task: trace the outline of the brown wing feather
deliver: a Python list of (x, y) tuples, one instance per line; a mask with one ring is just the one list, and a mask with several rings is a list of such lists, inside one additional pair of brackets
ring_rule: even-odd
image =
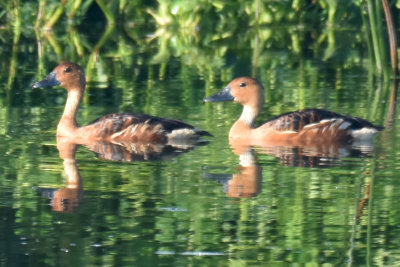
[(320, 143), (320, 142), (324, 143), (328, 140), (335, 142), (351, 142), (352, 139), (351, 132), (346, 130), (352, 125), (346, 121), (342, 118), (332, 118), (330, 119), (325, 119), (325, 121), (320, 121), (313, 124), (309, 124), (301, 129), (299, 132), (299, 138), (306, 138), (315, 143)]

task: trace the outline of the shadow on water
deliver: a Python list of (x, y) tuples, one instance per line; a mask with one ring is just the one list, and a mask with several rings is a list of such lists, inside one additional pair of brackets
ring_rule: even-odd
[(76, 159), (76, 152), (79, 146), (83, 145), (88, 149), (96, 153), (97, 157), (104, 160), (128, 162), (141, 161), (145, 161), (168, 160), (190, 151), (198, 145), (205, 145), (209, 142), (205, 140), (199, 142), (182, 144), (180, 147), (173, 146), (166, 144), (146, 144), (130, 142), (131, 143), (118, 144), (102, 141), (88, 141), (84, 144), (78, 144), (73, 139), (66, 137), (57, 137), (57, 148), (59, 152), (59, 156), (63, 161), (64, 172), (66, 176), (65, 187), (57, 189), (51, 188), (34, 187), (42, 196), (51, 200), (50, 204), (53, 211), (62, 212), (72, 212), (76, 210), (83, 198), (84, 193), (83, 186), (83, 180), (79, 172), (78, 165)]

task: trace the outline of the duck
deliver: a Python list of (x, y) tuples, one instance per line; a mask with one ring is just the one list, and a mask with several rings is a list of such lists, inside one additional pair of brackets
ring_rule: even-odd
[(63, 87), (68, 93), (68, 95), (63, 113), (57, 127), (57, 137), (67, 137), (76, 141), (76, 143), (86, 143), (94, 141), (104, 141), (119, 144), (134, 143), (151, 144), (155, 143), (168, 144), (172, 146), (180, 146), (192, 141), (197, 142), (201, 136), (212, 136), (209, 132), (198, 129), (191, 125), (179, 120), (162, 118), (146, 114), (122, 113), (116, 113), (105, 115), (93, 121), (85, 126), (79, 126), (76, 119), (77, 112), (86, 86), (86, 78), (84, 70), (78, 63), (66, 62), (60, 64), (42, 80), (33, 84), (32, 88), (43, 88), (57, 86)]
[(384, 127), (376, 126), (367, 120), (357, 117), (344, 115), (323, 109), (311, 108), (285, 113), (267, 120), (258, 127), (254, 126), (255, 121), (261, 110), (264, 104), (264, 89), (261, 83), (257, 80), (251, 77), (238, 77), (233, 80), (224, 88), (219, 92), (215, 94), (204, 98), (203, 102), (233, 101), (242, 105), (243, 109), (239, 119), (234, 123), (229, 132), (229, 138), (231, 142), (242, 143), (249, 145), (272, 146), (311, 146), (331, 144), (343, 144), (348, 145), (358, 143), (370, 142), (375, 134), (384, 129)]

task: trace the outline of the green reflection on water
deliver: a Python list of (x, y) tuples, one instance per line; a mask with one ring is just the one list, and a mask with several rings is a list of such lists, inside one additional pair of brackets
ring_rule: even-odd
[[(52, 32), (34, 31), (24, 25), (20, 30), (2, 29), (0, 60), (4, 70), (0, 72), (1, 93), (0, 98), (0, 212), (0, 261), (7, 266), (85, 266), (152, 266), (161, 265), (252, 266), (304, 264), (353, 265), (394, 265), (398, 260), (399, 227), (400, 217), (397, 207), (399, 202), (397, 125), (376, 137), (377, 149), (368, 156), (344, 157), (332, 167), (324, 169), (288, 166), (279, 157), (256, 150), (257, 164), (262, 175), (256, 181), (258, 191), (250, 198), (231, 198), (226, 183), (204, 177), (207, 172), (229, 175), (241, 174), (238, 156), (231, 151), (226, 137), (230, 127), (240, 113), (240, 107), (232, 103), (209, 105), (202, 104), (202, 98), (215, 92), (237, 75), (255, 75), (262, 81), (266, 89), (264, 110), (259, 121), (289, 111), (306, 107), (318, 107), (366, 118), (378, 124), (385, 124), (389, 85), (373, 79), (369, 54), (363, 40), (364, 33), (353, 29), (340, 31), (290, 26), (260, 27), (239, 27), (246, 19), (245, 12), (256, 12), (252, 3), (247, 9), (238, 11), (222, 3), (213, 1), (213, 7), (226, 10), (226, 14), (216, 26), (200, 12), (184, 21), (186, 26), (179, 27), (187, 14), (177, 17), (161, 10), (137, 9), (134, 3), (126, 3), (124, 12), (133, 12), (134, 17), (108, 27), (104, 20), (92, 25), (83, 16), (77, 25), (58, 22)], [(134, 111), (184, 120), (213, 134), (209, 144), (168, 160), (126, 163), (102, 160), (83, 146), (76, 153), (76, 166), (82, 178), (83, 197), (72, 212), (53, 212), (49, 199), (44, 198), (32, 188), (66, 188), (66, 173), (56, 147), (55, 128), (62, 111), (66, 96), (61, 88), (33, 91), (29, 84), (45, 75), (60, 61), (65, 59), (76, 61), (85, 66), (90, 82), (78, 116), (79, 123), (84, 124), (104, 114), (119, 111)], [(271, 20), (288, 21), (278, 13), (265, 12), (259, 17), (261, 24)], [(170, 27), (161, 27), (150, 20), (157, 15), (172, 20)], [(231, 22), (237, 11), (242, 13), (238, 22)], [(192, 30), (197, 22), (204, 28), (197, 31)], [(84, 14), (89, 7), (87, 3), (78, 12)], [(293, 9), (286, 19), (295, 17)]]

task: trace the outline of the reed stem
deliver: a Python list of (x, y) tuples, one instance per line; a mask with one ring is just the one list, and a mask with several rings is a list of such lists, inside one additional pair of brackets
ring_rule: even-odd
[(368, 0), (367, 5), (368, 9), (368, 13), (370, 25), (373, 47), (374, 54), (376, 67), (379, 74), (383, 73), (382, 72), (382, 57), (381, 59), (379, 40), (377, 30), (377, 25), (375, 16), (375, 12), (376, 10), (372, 0)]

